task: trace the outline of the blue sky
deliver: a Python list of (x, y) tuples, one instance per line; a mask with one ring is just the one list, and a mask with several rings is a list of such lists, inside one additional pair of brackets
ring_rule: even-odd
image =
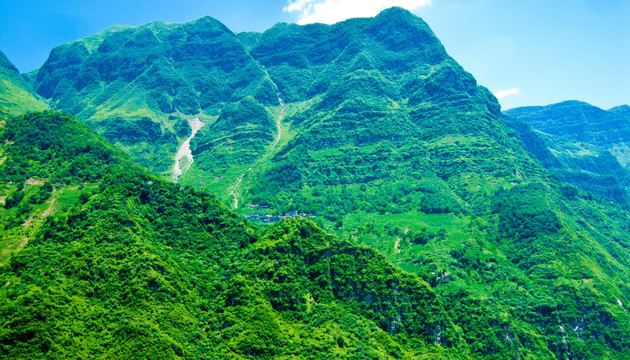
[(605, 109), (630, 102), (630, 0), (296, 0), (236, 0), (224, 1), (202, 0), (0, 0), (0, 48), (21, 71), (29, 71), (42, 65), (51, 49), (55, 46), (91, 35), (115, 24), (139, 25), (154, 20), (184, 22), (207, 15), (217, 18), (234, 31), (263, 31), (278, 22), (332, 22), (350, 17), (369, 16), (384, 8), (394, 5), (406, 7), (426, 21), (441, 40), (450, 54), (483, 85), (499, 96), (504, 109), (528, 105), (544, 105), (570, 99), (585, 101)]

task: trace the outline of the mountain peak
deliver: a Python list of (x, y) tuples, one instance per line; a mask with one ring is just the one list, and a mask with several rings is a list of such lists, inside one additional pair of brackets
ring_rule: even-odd
[(388, 45), (389, 49), (397, 52), (406, 51), (416, 51), (423, 49), (424, 54), (423, 59), (437, 57), (429, 62), (438, 62), (444, 60), (446, 52), (440, 41), (435, 35), (428, 25), (421, 19), (407, 10), (397, 7), (393, 7), (383, 11), (377, 16), (371, 20), (368, 26), (368, 32)]
[(623, 113), (630, 114), (630, 106), (628, 105), (621, 105), (612, 108), (608, 110), (609, 112), (618, 113)]
[(218, 20), (210, 16), (205, 16), (191, 22), (190, 23), (194, 29), (198, 31), (202, 29), (215, 31), (218, 30), (227, 33), (232, 34), (232, 31), (221, 22)]
[(382, 11), (374, 18), (375, 20), (386, 21), (394, 25), (399, 25), (402, 23), (407, 23), (412, 24), (423, 29), (423, 30), (428, 31), (433, 34), (428, 25), (424, 20), (418, 16), (414, 14), (408, 10), (400, 7), (392, 7)]
[(596, 106), (590, 104), (582, 101), (576, 100), (565, 100), (567, 101), (563, 101), (556, 104), (549, 105), (549, 106), (572, 107), (581, 107), (596, 108)]
[(428, 30), (429, 30), (429, 26), (418, 16), (414, 14), (408, 10), (400, 7), (392, 7), (382, 11), (377, 15), (373, 19), (381, 21), (385, 21), (389, 22), (393, 24), (399, 24), (403, 22), (406, 22), (418, 25)]
[(381, 11), (377, 17), (383, 16), (390, 17), (399, 17), (403, 16), (408, 17), (412, 17), (417, 18), (417, 16), (416, 16), (408, 10), (401, 7), (396, 6), (392, 6), (394, 7), (391, 7)]
[(568, 100), (557, 103), (551, 104), (544, 106), (529, 106), (510, 109), (505, 111), (506, 114), (510, 116), (521, 117), (526, 116), (523, 114), (527, 114), (527, 117), (531, 117), (535, 113), (543, 113), (547, 114), (555, 113), (555, 116), (562, 116), (566, 111), (575, 112), (573, 111), (585, 112), (596, 115), (601, 115), (605, 113), (605, 110), (585, 102), (577, 100)]

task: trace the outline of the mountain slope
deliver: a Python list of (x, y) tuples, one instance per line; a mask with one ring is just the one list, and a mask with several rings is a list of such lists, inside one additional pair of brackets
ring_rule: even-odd
[(507, 110), (507, 115), (519, 118), (525, 121), (535, 129), (555, 136), (565, 136), (573, 140), (597, 145), (612, 152), (624, 167), (628, 162), (621, 149), (628, 134), (628, 128), (627, 117), (629, 112), (626, 106), (622, 106), (606, 111), (585, 103), (577, 101), (567, 101), (561, 103), (540, 107), (526, 107)]
[[(630, 173), (627, 167), (628, 160), (626, 140), (630, 134), (628, 126), (630, 114), (625, 105), (606, 111), (585, 103), (576, 101), (568, 101), (541, 107), (527, 107), (511, 109), (505, 112), (508, 116), (519, 119), (532, 127), (557, 159), (557, 163), (548, 168), (564, 180), (588, 191), (624, 203), (628, 203), (628, 188), (630, 184)], [(540, 150), (533, 150), (538, 154)]]
[[(5, 160), (0, 166), (5, 189), (25, 179), (44, 178), (55, 183), (54, 196), (61, 202), (60, 191), (76, 194), (44, 217), (39, 225), (14, 223), (21, 213), (9, 208), (2, 210), (4, 233), (16, 226), (25, 228), (31, 238), (0, 266), (0, 355), (11, 359), (101, 357), (140, 358), (157, 354), (165, 358), (198, 358), (361, 357), (398, 358), (403, 357), (470, 358), (459, 329), (453, 325), (433, 290), (418, 277), (398, 270), (373, 250), (356, 246), (325, 233), (309, 220), (294, 219), (257, 233), (212, 196), (157, 179), (130, 161), (75, 119), (50, 112), (6, 119), (1, 135)], [(84, 164), (87, 173), (75, 172), (69, 161)], [(18, 175), (11, 171), (20, 162), (27, 164)], [(18, 202), (21, 208), (32, 196)], [(84, 190), (70, 186), (80, 182)]]
[[(508, 127), (495, 99), (445, 53), (443, 47), (422, 21), (401, 9), (391, 9), (372, 19), (355, 19), (331, 26), (314, 25), (308, 26), (279, 25), (262, 34), (252, 46), (251, 55), (265, 66), (287, 105), (285, 121), (290, 126), (287, 144), (241, 178), (242, 202), (267, 206), (279, 213), (297, 210), (325, 217), (341, 236), (374, 246), (402, 267), (430, 279), (458, 325), (463, 328), (475, 356), (486, 358), (529, 356), (533, 358), (571, 357), (575, 358), (612, 357), (624, 347), (625, 319), (628, 315), (616, 302), (625, 292), (625, 287), (628, 282), (628, 268), (621, 259), (627, 256), (624, 239), (588, 232), (597, 222), (586, 215), (590, 209), (602, 211), (600, 204), (588, 203), (588, 196), (555, 182), (528, 152), (518, 135)], [(616, 320), (608, 341), (584, 340), (580, 331), (558, 335), (557, 327), (568, 328), (581, 317), (590, 319), (588, 327), (600, 334), (609, 322), (596, 319), (602, 310)], [(621, 234), (628, 223), (628, 214), (624, 212), (615, 220), (602, 220)], [(582, 308), (585, 300), (595, 306), (576, 315), (571, 308)], [(562, 298), (553, 297), (560, 290)]]
[[(268, 70), (283, 96), (287, 87), (299, 93), (287, 95), (287, 115), (284, 120), (296, 134), (271, 160), (268, 169), (260, 175), (253, 175), (254, 182), (243, 195), (246, 201), (265, 202), (269, 199), (293, 198), (294, 202), (315, 202), (315, 204), (294, 204), (300, 209), (312, 213), (324, 208), (336, 213), (335, 207), (325, 199), (312, 198), (302, 191), (307, 185), (311, 192), (334, 194), (333, 186), (349, 187), (363, 185), (378, 193), (368, 195), (378, 204), (378, 197), (387, 197), (386, 202), (408, 209), (421, 208), (419, 183), (426, 183), (442, 194), (444, 204), (433, 205), (460, 212), (463, 205), (445, 190), (449, 187), (441, 182), (456, 174), (458, 178), (483, 169), (502, 177), (519, 174), (519, 167), (535, 167), (530, 163), (519, 164), (523, 150), (511, 144), (498, 112), (499, 107), (485, 88), (477, 86), (475, 80), (447, 55), (440, 43), (421, 20), (401, 9), (391, 9), (372, 19), (355, 19), (331, 26), (277, 26), (264, 33), (251, 52)], [(398, 199), (383, 195), (391, 192), (387, 184), (408, 181), (414, 185), (409, 204), (404, 204)], [(302, 189), (274, 183), (274, 178), (282, 178), (285, 182), (301, 178)], [(294, 64), (282, 57), (300, 53), (305, 62)], [(499, 155), (498, 149), (511, 146), (510, 152)], [(286, 209), (286, 204), (269, 204), (281, 211)], [(277, 176), (288, 169), (293, 169), (291, 176)], [(462, 151), (466, 153), (467, 162), (459, 162)], [(272, 51), (277, 44), (282, 44), (283, 51)], [(321, 43), (333, 50), (323, 52)], [(466, 149), (457, 149), (460, 142), (466, 145)], [(290, 99), (302, 100), (293, 104)]]
[(20, 113), (26, 111), (35, 111), (48, 109), (48, 107), (35, 93), (27, 83), (25, 79), (19, 74), (17, 68), (8, 60), (4, 54), (0, 50), (0, 113), (11, 114)]

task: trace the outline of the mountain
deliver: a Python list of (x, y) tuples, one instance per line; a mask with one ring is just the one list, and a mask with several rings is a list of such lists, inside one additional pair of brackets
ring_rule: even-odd
[(434, 291), (420, 277), (400, 271), (372, 249), (356, 246), (323, 232), (311, 221), (297, 218), (260, 231), (250, 227), (211, 195), (172, 184), (147, 173), (77, 120), (57, 113), (48, 112), (5, 118), (1, 133), (3, 162), (0, 166), (4, 193), (9, 192), (1, 212), (3, 257), (18, 232), (24, 237), (0, 267), (0, 353), (2, 358), (21, 359), (46, 358), (142, 358), (159, 354), (160, 358), (273, 358), (298, 356), (302, 358), (344, 357), (398, 358), (402, 357), (471, 358), (460, 329), (453, 324)]
[(516, 118), (530, 126), (543, 141), (545, 145), (533, 151), (540, 159), (544, 147), (549, 149), (556, 160), (546, 165), (549, 170), (564, 180), (590, 192), (624, 203), (628, 203), (628, 192), (630, 184), (630, 170), (628, 166), (628, 140), (630, 136), (630, 111), (628, 106), (620, 106), (606, 111), (586, 103), (575, 101), (567, 101), (561, 103), (537, 107), (526, 107), (511, 109), (505, 112), (508, 116)]
[(155, 22), (139, 27), (113, 27), (97, 35), (55, 48), (33, 79), (33, 86), (40, 95), (49, 100), (52, 106), (85, 120), (111, 142), (126, 150), (134, 159), (156, 171), (170, 171), (179, 140), (187, 136), (188, 128), (185, 118), (196, 116), (207, 122), (215, 121), (225, 104), (237, 103), (249, 96), (265, 104), (276, 104), (277, 100), (274, 88), (265, 71), (246, 51), (233, 33), (217, 20), (206, 17), (187, 24), (171, 24)]
[(35, 111), (47, 109), (48, 107), (44, 101), (36, 95), (34, 91), (23, 77), (19, 73), (16, 67), (6, 58), (5, 54), (0, 51), (0, 113), (11, 114), (18, 112), (31, 110)]
[[(33, 87), (54, 107), (75, 114), (136, 160), (184, 188), (159, 182), (165, 196), (144, 195), (147, 180), (106, 180), (114, 195), (103, 195), (91, 210), (75, 224), (85, 229), (120, 220), (114, 243), (136, 244), (144, 234), (155, 240), (133, 260), (131, 264), (113, 261), (111, 267), (125, 271), (151, 262), (143, 256), (199, 270), (181, 273), (156, 267), (141, 277), (151, 290), (164, 290), (164, 297), (197, 294), (207, 300), (204, 283), (221, 291), (199, 311), (187, 309), (191, 317), (215, 324), (185, 339), (172, 330), (154, 330), (163, 338), (150, 346), (169, 346), (176, 353), (218, 350), (211, 355), (272, 356), (409, 357), (456, 356), (486, 359), (624, 359), (629, 352), (630, 316), (624, 305), (630, 303), (629, 211), (623, 206), (560, 180), (548, 166), (566, 166), (527, 124), (502, 114), (496, 98), (451, 58), (425, 22), (405, 10), (393, 7), (370, 19), (353, 19), (330, 26), (278, 24), (263, 33), (234, 34), (214, 19), (206, 18), (185, 24), (152, 23), (138, 27), (119, 27), (54, 49), (46, 63), (31, 78)], [(255, 220), (288, 213), (315, 217), (316, 225), (305, 219), (289, 220), (257, 231), (227, 210), (221, 202)], [(214, 191), (213, 204), (242, 228), (211, 236), (218, 228), (230, 228), (207, 212), (192, 186)], [(139, 313), (154, 323), (124, 329), (133, 334), (147, 334), (157, 324), (187, 324), (126, 307), (117, 317)], [(76, 223), (64, 219), (49, 231), (74, 240), (74, 245), (98, 243), (98, 236), (84, 238), (64, 230)], [(111, 302), (113, 308), (130, 296), (118, 289)], [(165, 310), (150, 297), (140, 300), (149, 309)], [(264, 328), (270, 340), (251, 335)], [(105, 254), (120, 254), (119, 248), (105, 248)], [(36, 251), (46, 252), (49, 245), (42, 241)], [(312, 321), (303, 314), (326, 314)], [(79, 257), (62, 252), (60, 260)], [(23, 263), (37, 264), (35, 254)], [(106, 355), (124, 357), (120, 349)], [(220, 293), (231, 283), (233, 292)], [(187, 300), (173, 300), (172, 304), (187, 304)], [(323, 235), (321, 228), (338, 236)]]
[(627, 119), (630, 114), (630, 110), (627, 105), (616, 107), (607, 111), (583, 102), (575, 101), (567, 101), (546, 106), (517, 108), (506, 111), (507, 115), (520, 118), (525, 121), (536, 130), (556, 136), (563, 136), (576, 141), (593, 144), (610, 151), (619, 161), (622, 166), (627, 166), (630, 157), (624, 155), (626, 146), (625, 142), (630, 131)]
[[(488, 149), (497, 149), (509, 140), (500, 130), (478, 139), (469, 133), (476, 128), (494, 129), (499, 107), (486, 89), (481, 87), (450, 57), (424, 22), (402, 9), (393, 8), (372, 19), (354, 19), (332, 26), (316, 25), (304, 26), (280, 24), (262, 34), (234, 34), (215, 20), (206, 18), (186, 24), (151, 23), (137, 28), (112, 28), (98, 35), (56, 48), (34, 78), (34, 87), (58, 109), (77, 115), (141, 163), (155, 171), (170, 175), (177, 145), (191, 134), (185, 118), (197, 117), (205, 124), (189, 142), (194, 162), (189, 171), (180, 178), (181, 183), (210, 188), (223, 198), (236, 197), (242, 204), (262, 200), (251, 195), (251, 189), (268, 185), (278, 163), (271, 158), (300, 153), (301, 145), (312, 151), (367, 147), (371, 156), (403, 149), (418, 162), (411, 165), (406, 159), (393, 160), (391, 165), (400, 176), (433, 175), (423, 149), (417, 146), (417, 138), (428, 143), (454, 136), (432, 148), (433, 156), (451, 152), (449, 144), (463, 136), (475, 158), (473, 162), (485, 163)], [(356, 184), (371, 183), (387, 174), (388, 168), (375, 171), (377, 176), (365, 175), (342, 181)], [(338, 115), (348, 114), (344, 140), (335, 140), (339, 119)], [(358, 174), (371, 172), (372, 160), (369, 165), (355, 163), (349, 171)], [(317, 168), (299, 170), (328, 174), (332, 169), (322, 160)], [(509, 154), (504, 160), (506, 174), (518, 172)], [(460, 129), (456, 119), (467, 117), (469, 129)], [(350, 117), (354, 114), (375, 120), (366, 123)], [(183, 98), (200, 105), (181, 106)], [(156, 100), (171, 94), (162, 107)], [(249, 184), (255, 178), (267, 179), (261, 184)], [(207, 98), (209, 89), (220, 94), (214, 97)], [(456, 200), (450, 199), (450, 207), (460, 207)], [(337, 175), (337, 179), (321, 180), (332, 184), (340, 182)], [(188, 78), (188, 86), (174, 86)], [(281, 164), (279, 168), (290, 167), (294, 164)], [(412, 146), (401, 144), (405, 138)], [(170, 67), (158, 68), (163, 62)]]

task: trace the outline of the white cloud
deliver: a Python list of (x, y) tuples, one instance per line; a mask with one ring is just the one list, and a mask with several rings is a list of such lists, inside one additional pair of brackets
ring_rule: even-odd
[(504, 98), (510, 96), (523, 94), (519, 88), (514, 87), (509, 89), (501, 90), (494, 92), (495, 97), (500, 100)]
[(286, 12), (305, 11), (309, 11), (308, 7), (312, 7), (312, 2), (313, 4), (314, 0), (297, 0), (293, 1), (289, 1), (288, 5), (282, 9)]
[(396, 6), (412, 11), (422, 7), (430, 5), (432, 0), (288, 0), (288, 4), (282, 10), (286, 12), (299, 12), (299, 17), (297, 23), (301, 25), (313, 23), (318, 23), (333, 24), (350, 18), (361, 17), (373, 17), (385, 9)]

